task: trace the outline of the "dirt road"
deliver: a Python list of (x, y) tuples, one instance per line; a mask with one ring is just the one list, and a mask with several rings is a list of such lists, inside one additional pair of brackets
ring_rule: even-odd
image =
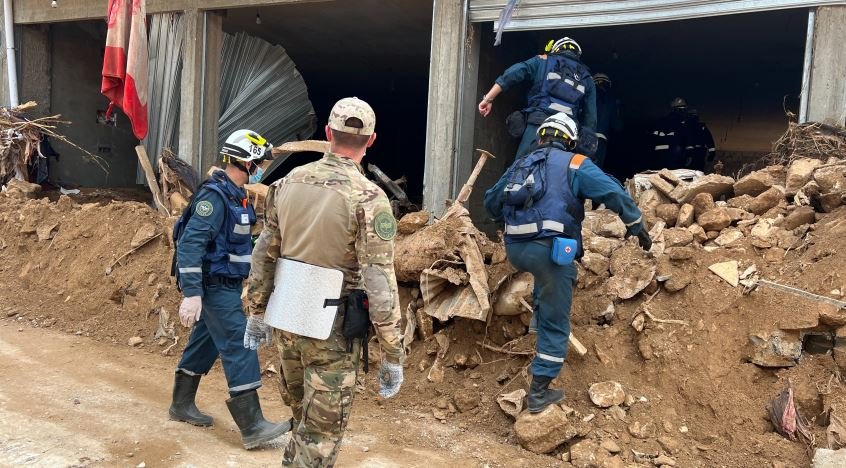
[[(23, 327), (9, 320), (0, 323), (0, 440), (0, 466), (137, 466), (142, 463), (149, 467), (280, 466), (281, 449), (248, 452), (242, 449), (236, 428), (225, 406), (226, 386), (220, 370), (215, 368), (200, 388), (199, 406), (216, 418), (215, 428), (201, 429), (166, 420), (170, 399), (173, 359), (136, 349), (99, 343), (89, 339), (48, 330)], [(430, 416), (393, 411), (389, 402), (382, 406), (368, 400), (357, 402), (338, 465), (344, 466), (392, 467), (439, 466), (484, 466), (492, 458), (491, 466), (503, 464), (503, 460), (523, 462), (517, 448), (482, 439), (477, 435), (461, 435), (462, 429), (433, 423)], [(265, 413), (270, 419), (281, 420), (289, 415), (273, 385), (267, 382), (261, 391)], [(454, 444), (457, 435), (466, 438), (467, 444)]]

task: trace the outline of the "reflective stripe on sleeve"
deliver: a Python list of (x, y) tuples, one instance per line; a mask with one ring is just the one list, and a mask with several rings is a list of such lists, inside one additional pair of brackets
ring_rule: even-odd
[(669, 145), (656, 145), (654, 149), (657, 150), (667, 150), (669, 149)]
[(547, 79), (550, 80), (559, 80), (563, 77), (559, 74), (554, 72), (550, 72), (549, 74), (548, 72)]
[(202, 273), (202, 268), (200, 267), (189, 267), (187, 268), (180, 268), (178, 269), (179, 273)]
[[(506, 234), (517, 235), (529, 234), (538, 232), (537, 223), (528, 223), (530, 224), (516, 225), (506, 225)], [(541, 229), (563, 233), (564, 229), (564, 225), (562, 223), (552, 220), (544, 220), (541, 224)]]
[(630, 223), (624, 224), (628, 227), (641, 223), (642, 219), (642, 217), (640, 217)]
[(228, 257), (230, 262), (237, 263), (250, 263), (251, 261), (251, 255), (237, 255), (229, 254)]
[(556, 103), (551, 103), (549, 106), (550, 109), (555, 110), (559, 112), (564, 112), (568, 114), (572, 116), (573, 112), (571, 107)]
[(546, 354), (541, 353), (537, 353), (537, 357), (541, 359), (553, 362), (562, 363), (564, 362), (564, 358), (551, 356)]

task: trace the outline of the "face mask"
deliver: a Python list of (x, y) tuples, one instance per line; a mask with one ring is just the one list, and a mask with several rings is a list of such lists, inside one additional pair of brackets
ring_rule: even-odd
[(264, 174), (264, 170), (260, 167), (256, 166), (256, 170), (255, 171), (249, 178), (249, 183), (251, 184), (255, 184), (260, 183), (261, 180)]

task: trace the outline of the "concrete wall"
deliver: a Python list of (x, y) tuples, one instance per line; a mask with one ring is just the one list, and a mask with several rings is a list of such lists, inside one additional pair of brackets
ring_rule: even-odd
[(21, 51), (18, 66), (20, 93), (19, 97), (21, 102), (34, 101), (38, 103), (37, 107), (26, 115), (33, 117), (38, 117), (51, 115), (51, 89), (52, 83), (51, 76), (52, 56), (50, 48), (50, 25), (27, 25), (16, 28)]
[(846, 7), (823, 7), (817, 9), (814, 38), (814, 45), (811, 72), (808, 117), (810, 121), (819, 121), (843, 125), (846, 118), (846, 45)]
[(138, 142), (132, 133), (130, 123), (124, 114), (117, 110), (117, 127), (98, 125), (96, 121), (97, 110), (105, 110), (108, 105), (107, 99), (99, 93), (106, 28), (102, 21), (63, 23), (51, 25), (52, 70), (51, 111), (62, 115), (62, 119), (72, 121), (71, 125), (62, 128), (58, 131), (78, 145), (103, 158), (109, 165), (107, 173), (85, 159), (80, 151), (61, 142), (53, 142), (55, 149), (61, 156), (58, 162), (51, 162), (50, 179), (57, 183), (71, 183), (89, 187), (116, 186), (130, 186), (135, 184), (137, 158), (134, 149)]

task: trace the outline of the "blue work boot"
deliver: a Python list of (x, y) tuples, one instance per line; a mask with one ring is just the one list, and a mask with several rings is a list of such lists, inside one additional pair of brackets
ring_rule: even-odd
[(263, 444), (273, 441), (291, 430), (292, 425), (290, 420), (279, 424), (272, 423), (264, 419), (257, 393), (254, 389), (248, 392), (226, 400), (227, 406), (240, 431), (244, 447), (248, 450), (258, 447)]
[(550, 405), (560, 402), (564, 399), (564, 394), (563, 390), (549, 389), (549, 385), (553, 379), (545, 376), (533, 376), (528, 397), (528, 411), (533, 414), (541, 412)]
[(197, 375), (193, 376), (177, 372), (175, 375), (172, 402), (169, 412), (169, 416), (171, 420), (186, 422), (193, 425), (204, 427), (212, 426), (213, 422), (213, 418), (199, 411), (195, 404), (195, 399), (201, 376)]

